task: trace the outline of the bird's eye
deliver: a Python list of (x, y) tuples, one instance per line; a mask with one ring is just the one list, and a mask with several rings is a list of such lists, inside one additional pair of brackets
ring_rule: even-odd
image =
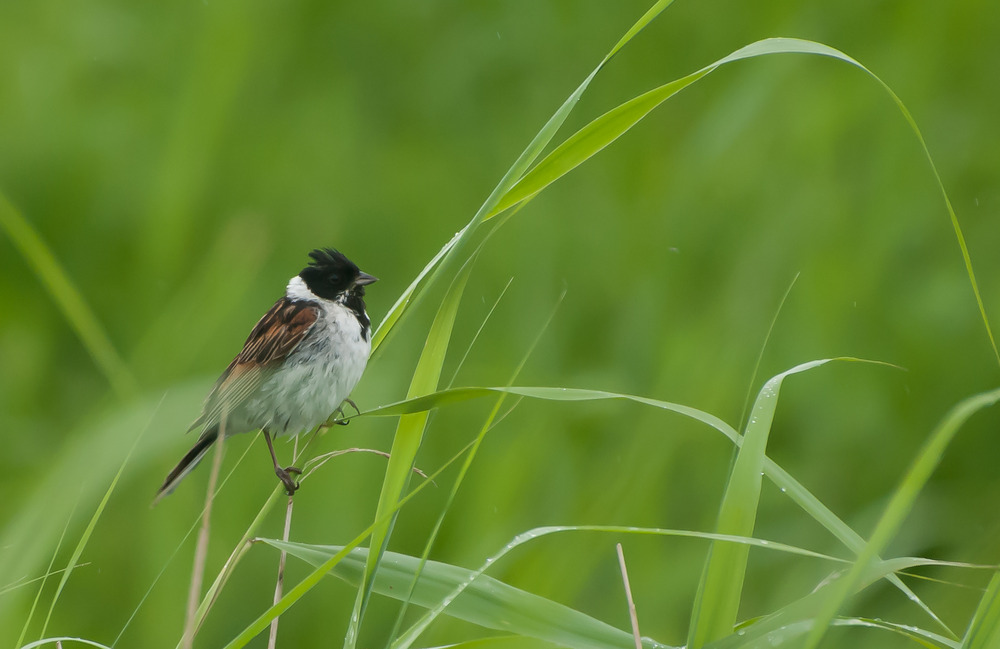
[(337, 274), (331, 274), (328, 278), (328, 282), (331, 284), (335, 284), (339, 283), (341, 277)]

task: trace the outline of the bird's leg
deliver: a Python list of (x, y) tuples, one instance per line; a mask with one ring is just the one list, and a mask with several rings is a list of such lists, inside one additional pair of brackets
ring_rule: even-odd
[(299, 487), (299, 484), (292, 478), (290, 474), (302, 474), (301, 469), (292, 466), (281, 468), (278, 463), (275, 452), (269, 432), (266, 430), (262, 430), (272, 459), (275, 473), (284, 485), (287, 495), (292, 496)]
[(360, 416), (360, 410), (352, 400), (348, 398), (345, 398), (341, 405), (337, 409), (334, 414), (339, 413), (340, 417), (333, 422), (339, 425), (347, 425), (351, 422), (346, 418), (346, 414), (343, 409), (344, 404), (350, 404)]

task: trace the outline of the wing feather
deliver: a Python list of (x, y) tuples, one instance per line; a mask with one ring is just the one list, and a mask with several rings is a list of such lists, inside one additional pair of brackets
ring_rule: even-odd
[(276, 369), (298, 346), (313, 327), (320, 314), (319, 306), (315, 302), (290, 299), (283, 297), (261, 318), (252, 330), (241, 351), (222, 374), (206, 399), (202, 413), (192, 425), (191, 429), (201, 426), (211, 426), (220, 423), (224, 412), (232, 412), (256, 392), (270, 372)]

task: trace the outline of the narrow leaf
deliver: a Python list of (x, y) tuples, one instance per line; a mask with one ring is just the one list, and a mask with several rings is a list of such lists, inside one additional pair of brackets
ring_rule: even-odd
[(979, 604), (961, 645), (962, 649), (988, 649), (1000, 646), (1000, 573), (996, 573), (992, 578)]
[[(506, 631), (567, 646), (591, 649), (631, 649), (633, 645), (630, 634), (556, 602), (516, 588), (487, 576), (480, 576), (450, 605), (449, 612), (452, 616), (487, 628)], [(456, 587), (472, 580), (474, 572), (456, 566), (434, 561), (427, 561), (412, 596), (412, 603), (428, 608), (447, 598)], [(420, 563), (420, 558), (386, 551), (383, 555), (373, 589), (380, 594), (398, 598), (405, 597)], [(342, 550), (335, 546), (316, 546), (267, 540), (271, 545), (316, 566)], [(360, 583), (368, 555), (367, 549), (358, 548), (348, 554), (337, 565), (331, 573), (352, 584)]]
[[(1000, 389), (969, 397), (954, 406), (932, 433), (894, 493), (878, 522), (870, 539), (845, 577), (839, 580), (826, 600), (804, 645), (809, 649), (818, 646), (831, 622), (849, 595), (863, 579), (863, 575), (870, 565), (878, 561), (877, 556), (889, 543), (910, 511), (919, 493), (938, 464), (944, 452), (958, 431), (973, 414), (984, 408), (994, 405), (1000, 398)], [(992, 604), (987, 604), (987, 612), (991, 611)]]
[[(387, 544), (395, 518), (399, 501), (411, 475), (414, 461), (422, 439), (427, 420), (426, 411), (400, 416), (376, 512), (376, 520), (386, 520), (373, 529), (370, 547), (375, 551), (367, 558), (366, 577), (362, 583), (345, 640), (344, 647), (355, 647), (370, 591), (370, 581), (377, 569), (379, 559)], [(433, 392), (437, 389), (458, 309), (474, 260), (470, 258), (453, 282), (444, 299), (433, 322), (410, 384), (408, 396), (414, 397)]]
[[(802, 364), (770, 379), (759, 392), (723, 498), (716, 531), (721, 534), (752, 536), (760, 494), (766, 446), (782, 382), (787, 376), (817, 367), (829, 361), (824, 360)], [(687, 647), (695, 649), (712, 640), (723, 637), (731, 633), (736, 623), (748, 557), (749, 546), (734, 544), (713, 544), (710, 549), (693, 607)]]

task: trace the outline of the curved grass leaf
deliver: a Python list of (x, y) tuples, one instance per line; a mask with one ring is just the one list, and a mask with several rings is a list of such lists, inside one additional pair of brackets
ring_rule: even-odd
[(77, 643), (92, 647), (96, 647), (99, 649), (112, 649), (105, 645), (89, 640), (83, 638), (73, 637), (52, 637), (42, 639), (23, 646), (19, 649), (35, 649), (36, 647), (53, 646), (61, 646), (65, 643)]
[[(396, 416), (410, 412), (417, 412), (504, 392), (528, 398), (551, 401), (582, 401), (620, 399), (673, 412), (701, 422), (721, 433), (738, 446), (744, 442), (736, 430), (719, 418), (703, 411), (679, 404), (633, 395), (596, 390), (543, 387), (515, 387), (482, 387), (449, 389), (427, 396), (391, 404), (363, 413), (367, 416)], [(779, 489), (855, 554), (861, 553), (867, 542), (783, 468), (765, 456), (763, 472)], [(895, 574), (889, 574), (888, 580), (911, 601), (915, 603), (947, 633), (954, 635), (933, 611)], [(854, 361), (887, 365), (873, 361), (843, 357), (829, 360)]]
[(749, 44), (691, 74), (653, 89), (622, 104), (589, 123), (566, 140), (528, 172), (517, 183), (488, 214), (486, 218), (490, 218), (534, 195), (600, 151), (626, 132), (666, 100), (725, 64), (771, 54), (807, 54), (831, 57), (861, 69), (879, 84), (892, 99), (916, 137), (927, 159), (941, 194), (960, 248), (969, 281), (996, 360), (1000, 365), (1000, 352), (987, 316), (963, 232), (942, 180), (921, 132), (909, 111), (892, 89), (876, 75), (857, 60), (838, 50), (818, 42), (792, 38), (769, 38)]
[(858, 618), (838, 618), (833, 621), (833, 626), (856, 627), (864, 627), (888, 631), (905, 637), (929, 649), (958, 649), (959, 645), (956, 641), (911, 625), (899, 624), (876, 619)]
[(843, 579), (838, 580), (818, 615), (816, 623), (806, 640), (805, 646), (809, 649), (818, 646), (831, 622), (852, 590), (863, 581), (863, 576), (869, 565), (878, 561), (878, 555), (895, 535), (905, 518), (909, 513), (917, 496), (938, 464), (944, 452), (958, 431), (971, 416), (980, 410), (993, 405), (1000, 399), (1000, 388), (965, 399), (953, 407), (932, 433), (895, 491), (878, 522), (869, 541), (859, 554), (852, 568)]
[(522, 636), (496, 636), (493, 637), (467, 641), (440, 647), (438, 649), (557, 649), (559, 645), (531, 638), (527, 638)]
[[(630, 649), (635, 646), (630, 634), (556, 602), (516, 588), (487, 576), (479, 576), (448, 608), (449, 615), (491, 629), (500, 630), (547, 641), (563, 646), (593, 649)], [(474, 571), (434, 561), (426, 561), (421, 578), (413, 592), (411, 602), (429, 609), (450, 595), (455, 588), (473, 579)], [(401, 599), (405, 597), (420, 563), (420, 558), (386, 551), (382, 557), (379, 571), (374, 580), (374, 590), (380, 594)], [(316, 567), (342, 550), (337, 546), (312, 546), (266, 539), (265, 542)], [(368, 555), (368, 550), (358, 548), (346, 555), (330, 573), (354, 585), (360, 582)], [(650, 642), (647, 647), (663, 646)]]
[[(510, 586), (483, 574), (488, 567), (520, 545), (551, 534), (570, 532), (593, 532), (697, 538), (747, 547), (756, 547), (830, 561), (844, 562), (845, 560), (789, 545), (746, 537), (686, 530), (604, 526), (551, 526), (530, 530), (521, 534), (488, 559), (480, 569), (474, 570), (386, 551), (373, 586), (374, 592), (399, 600), (406, 599), (415, 574), (421, 570), (423, 576), (409, 597), (411, 602), (431, 610), (404, 635), (394, 640), (392, 647), (408, 646), (441, 613), (488, 628), (507, 631), (568, 646), (607, 649), (618, 647), (629, 649), (634, 646), (632, 635), (558, 603)], [(343, 546), (312, 545), (271, 539), (259, 540), (317, 567), (343, 553)], [(351, 551), (331, 569), (332, 574), (352, 584), (359, 584), (368, 556), (367, 549), (360, 548)], [(647, 639), (646, 646), (664, 646)]]
[[(705, 645), (705, 649), (768, 649), (788, 643), (816, 629), (819, 623), (816, 618), (833, 591), (847, 582), (842, 573), (838, 578), (824, 580), (823, 584), (808, 594), (772, 613), (757, 619), (725, 637)], [(901, 571), (918, 566), (931, 565), (937, 562), (918, 558), (895, 558), (871, 563), (859, 573), (859, 578), (849, 587), (849, 594), (858, 592), (875, 582)], [(832, 624), (830, 619), (824, 626)]]
[[(725, 491), (716, 529), (717, 533), (752, 537), (760, 494), (766, 446), (782, 382), (787, 376), (821, 366), (830, 361), (822, 360), (799, 365), (768, 380), (760, 391), (754, 406)], [(747, 545), (712, 543), (693, 606), (687, 646), (696, 649), (708, 642), (731, 633), (736, 623), (744, 580), (749, 550)]]
[[(625, 34), (553, 114), (511, 166), (469, 223), (450, 240), (423, 269), (392, 306), (373, 334), (371, 353), (375, 353), (421, 291), (432, 283), (449, 257), (456, 257), (470, 236), (488, 216), (496, 213), (495, 208), (500, 201), (522, 177), (554, 137), (594, 78), (619, 51), (671, 4), (674, 0), (658, 0)], [(428, 275), (435, 271), (428, 281)]]

